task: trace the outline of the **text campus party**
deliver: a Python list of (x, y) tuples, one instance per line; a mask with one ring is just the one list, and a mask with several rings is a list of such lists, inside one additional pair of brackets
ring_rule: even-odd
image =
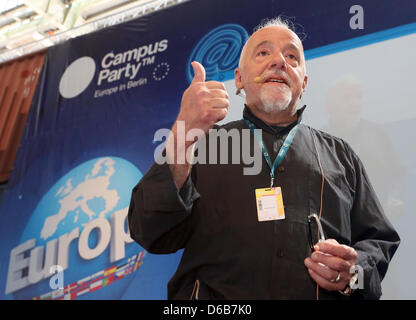
[[(151, 58), (145, 58), (164, 51), (168, 48), (168, 40), (165, 39), (160, 41), (126, 51), (122, 53), (115, 54), (112, 52), (107, 53), (103, 58), (101, 62), (101, 66), (103, 69), (99, 72), (97, 84), (99, 87), (105, 80), (109, 83), (120, 80), (122, 78), (134, 79), (142, 66), (149, 65), (154, 62), (154, 56)], [(118, 66), (122, 64), (125, 65), (119, 68), (112, 69), (110, 68)]]

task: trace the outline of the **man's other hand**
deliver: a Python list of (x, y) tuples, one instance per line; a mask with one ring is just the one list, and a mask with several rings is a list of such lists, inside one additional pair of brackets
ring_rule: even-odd
[[(351, 247), (340, 244), (335, 239), (329, 239), (319, 243), (314, 246), (315, 251), (311, 255), (311, 257), (306, 258), (304, 262), (312, 279), (321, 287), (330, 291), (344, 290), (351, 278), (350, 268), (355, 265), (357, 257), (357, 252)], [(334, 281), (338, 278), (338, 281)]]

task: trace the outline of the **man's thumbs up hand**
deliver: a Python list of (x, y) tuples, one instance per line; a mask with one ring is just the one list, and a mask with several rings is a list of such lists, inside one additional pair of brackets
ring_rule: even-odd
[(186, 134), (190, 129), (200, 129), (205, 133), (214, 126), (215, 123), (225, 118), (227, 114), (229, 105), (229, 97), (223, 83), (215, 81), (205, 81), (206, 77), (206, 73), (204, 68), (199, 62), (193, 61), (192, 65), (194, 72), (194, 77), (191, 84), (185, 91), (182, 97), (180, 111), (176, 121), (185, 121)]
[[(215, 123), (223, 119), (227, 115), (229, 104), (229, 98), (223, 83), (215, 81), (210, 81), (206, 82), (206, 73), (204, 67), (199, 63), (195, 61), (191, 63), (194, 71), (194, 77), (190, 85), (183, 94), (179, 113), (170, 133), (166, 143), (166, 155), (170, 162), (169, 166), (173, 176), (176, 185), (180, 190), (190, 173), (192, 160), (188, 159), (187, 153), (190, 149), (191, 158), (193, 159), (193, 146), (195, 141), (199, 138), (203, 136), (213, 127)], [(192, 141), (187, 140), (188, 133), (194, 129), (198, 129), (190, 133)], [(184, 133), (181, 129), (179, 134), (179, 127), (185, 128)], [(181, 141), (186, 140), (184, 144), (179, 141)]]

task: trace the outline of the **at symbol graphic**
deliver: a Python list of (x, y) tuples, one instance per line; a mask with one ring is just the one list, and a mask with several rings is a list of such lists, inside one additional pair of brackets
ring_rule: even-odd
[(248, 38), (248, 34), (242, 26), (235, 24), (225, 24), (227, 25), (222, 25), (212, 30), (203, 37), (194, 48), (188, 60), (186, 74), (189, 84), (193, 78), (193, 70), (191, 64), (192, 61), (198, 61), (203, 65), (206, 71), (206, 81), (212, 80), (223, 81), (234, 78), (234, 70), (238, 65), (240, 54), (243, 47)]

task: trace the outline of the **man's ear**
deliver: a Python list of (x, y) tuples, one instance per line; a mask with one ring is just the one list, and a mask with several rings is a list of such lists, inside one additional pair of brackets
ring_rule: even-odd
[(307, 85), (308, 80), (308, 76), (306, 75), (305, 74), (304, 80), (302, 85), (302, 89), (301, 98), (302, 96), (305, 91), (305, 89)]
[(309, 76), (305, 75), (304, 80), (302, 85), (302, 89), (304, 93), (308, 80), (308, 77)]
[(236, 68), (234, 73), (235, 75), (235, 85), (237, 89), (238, 92), (240, 90), (243, 89), (242, 76), (241, 78), (240, 68)]

